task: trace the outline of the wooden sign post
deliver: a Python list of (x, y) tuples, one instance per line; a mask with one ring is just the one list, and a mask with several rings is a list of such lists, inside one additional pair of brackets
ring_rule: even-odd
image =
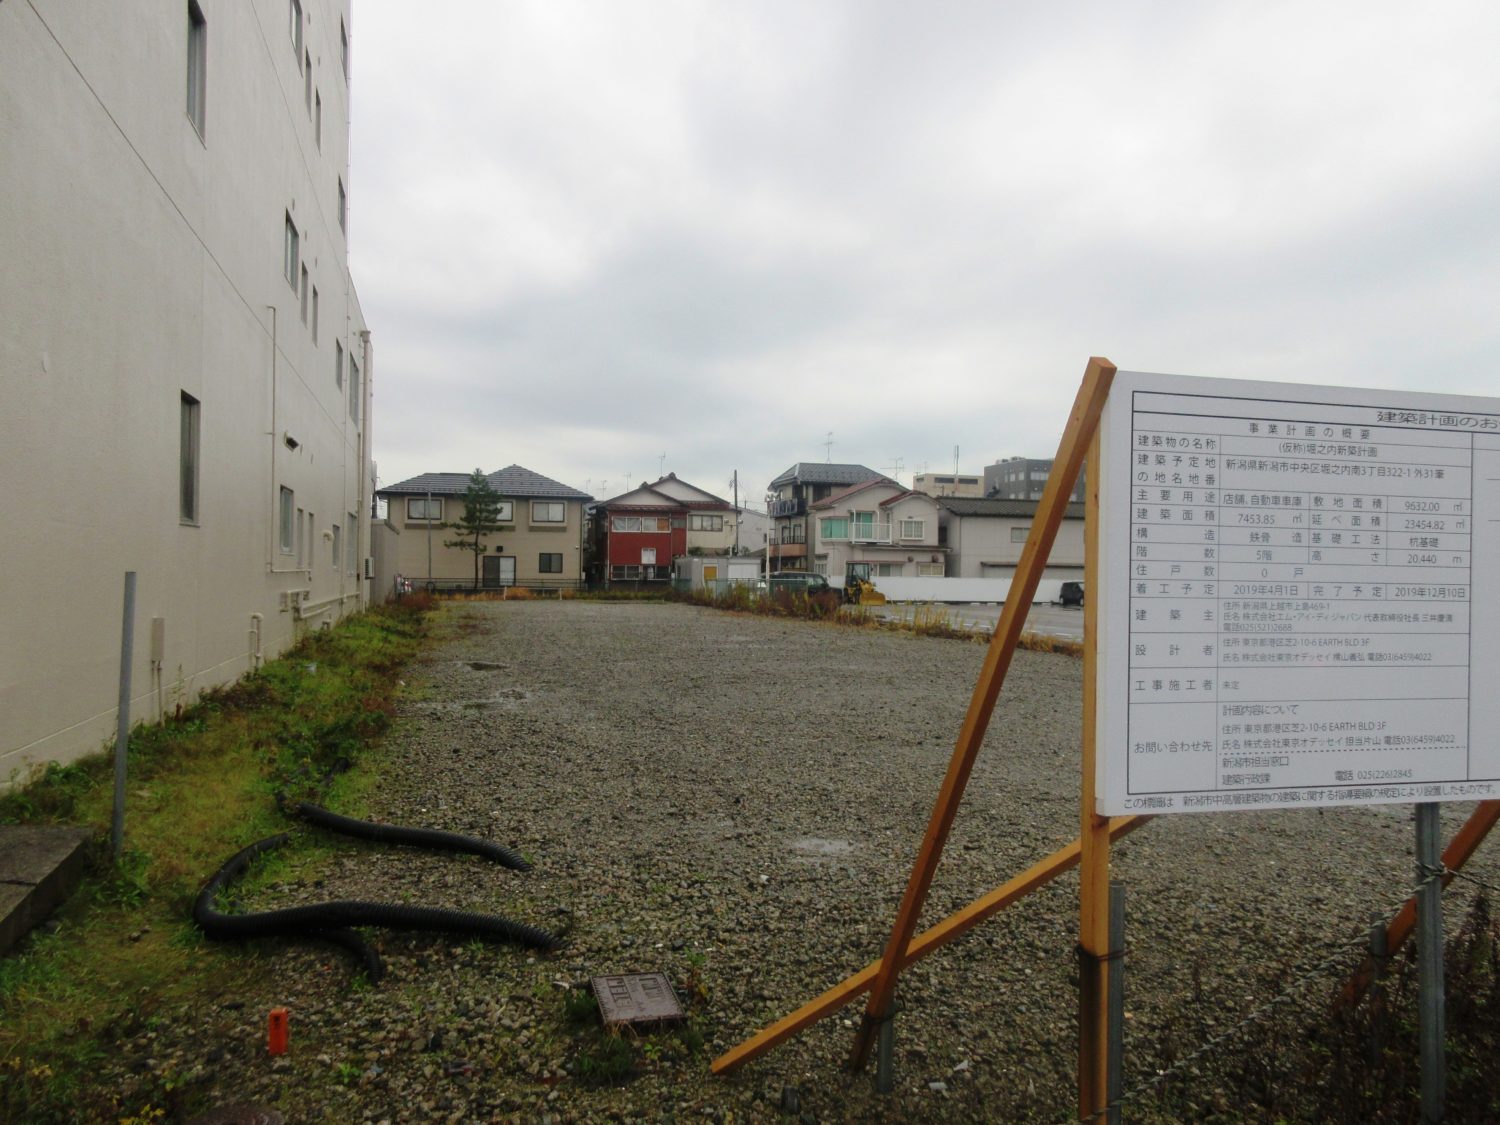
[[(1085, 1114), (1104, 1108), (1105, 1039), (1104, 1003), (1107, 996), (1109, 844), (1149, 819), (1143, 816), (1097, 817), (1094, 813), (1092, 682), (1086, 682), (1080, 838), (922, 934), (915, 932), (934, 875), (1067, 504), (1086, 458), (1098, 463), (1098, 425), (1117, 367), (1106, 359), (1090, 359), (1001, 615), (991, 641), (917, 858), (882, 958), (714, 1061), (714, 1073), (728, 1073), (868, 991), (871, 994), (848, 1061), (854, 1071), (866, 1064), (881, 1023), (890, 1017), (899, 971), (1083, 861), (1080, 946), (1092, 955), (1089, 1011), (1080, 1050), (1080, 1106)], [(1096, 580), (1098, 470), (1089, 472), (1090, 516), (1086, 584)], [(1085, 653), (1093, 652), (1092, 596), (1085, 600)], [(1091, 677), (1096, 662), (1085, 656), (1085, 677)]]

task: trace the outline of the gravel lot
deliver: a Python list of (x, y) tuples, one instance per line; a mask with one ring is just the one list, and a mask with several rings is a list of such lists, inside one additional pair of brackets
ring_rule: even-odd
[[(840, 1069), (860, 1009), (854, 1005), (726, 1079), (708, 1074), (710, 1059), (879, 956), (983, 658), (982, 645), (665, 605), (540, 601), (462, 604), (448, 609), (446, 639), (410, 672), (402, 716), (384, 748), (391, 764), (374, 800), (379, 818), (481, 835), (523, 850), (537, 865), (525, 875), (469, 858), (352, 844), (323, 868), (265, 889), (254, 907), (357, 896), (492, 911), (569, 933), (565, 949), (554, 955), (421, 936), (379, 935), (390, 973), (379, 988), (358, 988), (347, 956), (312, 946), (266, 947), (260, 993), (175, 1014), (121, 1057), (212, 1075), (222, 1102), (275, 1103), (295, 1121), (545, 1120), (1066, 1121), (1074, 1101), (1076, 876), (1066, 876), (903, 974), (896, 1034), (896, 1092), (884, 1098)], [(1409, 882), (1411, 827), (1408, 808), (1175, 816), (1149, 824), (1116, 849), (1116, 875), (1128, 885), (1128, 1087), (1159, 1064), (1166, 1042), (1187, 1049), (1229, 1024), (1401, 901)], [(981, 895), (1076, 835), (1080, 662), (1066, 656), (1021, 652), (1014, 664), (930, 897), (924, 926)], [(593, 974), (662, 970), (688, 994), (702, 1052), (657, 1044), (628, 1084), (590, 1087), (579, 1071), (588, 1036), (562, 1021), (564, 997)], [(291, 1008), (292, 1053), (277, 1061), (264, 1056), (264, 1011), (275, 1003)], [(1449, 833), (1471, 809), (1449, 805), (1443, 824)], [(1474, 873), (1497, 882), (1492, 847)], [(1319, 1002), (1338, 974), (1310, 993)]]

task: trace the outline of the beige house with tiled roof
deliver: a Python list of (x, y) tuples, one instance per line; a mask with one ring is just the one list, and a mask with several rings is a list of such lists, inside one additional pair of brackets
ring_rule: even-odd
[[(501, 496), (500, 529), (484, 539), (479, 578), (480, 588), (495, 589), (517, 586), (535, 589), (574, 589), (583, 585), (585, 510), (592, 496), (515, 464), (487, 475), (488, 484)], [(474, 586), (475, 552), (446, 543), (457, 538), (457, 532), (442, 525), (458, 521), (466, 510), (462, 496), (469, 484), (470, 473), (427, 473), (378, 489), (377, 496), (387, 502), (387, 523), (399, 532), (394, 565), (398, 573), (415, 588), (456, 589)]]

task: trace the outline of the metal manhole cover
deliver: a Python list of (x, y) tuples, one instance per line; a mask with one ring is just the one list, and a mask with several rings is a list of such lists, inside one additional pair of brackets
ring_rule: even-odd
[(684, 1020), (684, 1014), (672, 985), (663, 973), (638, 973), (592, 977), (592, 986), (599, 1004), (603, 1021), (607, 1027), (616, 1028), (626, 1025), (665, 1023)]

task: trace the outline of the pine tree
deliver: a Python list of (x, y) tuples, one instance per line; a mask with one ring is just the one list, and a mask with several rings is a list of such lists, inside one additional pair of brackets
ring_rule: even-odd
[(476, 468), (471, 475), (467, 486), (461, 497), (464, 503), (464, 514), (459, 520), (440, 525), (459, 533), (459, 538), (444, 541), (444, 545), (474, 552), (474, 590), (480, 586), (480, 560), (486, 550), (484, 539), (502, 526), (499, 516), (502, 502), (500, 494), (494, 490), (481, 469)]

